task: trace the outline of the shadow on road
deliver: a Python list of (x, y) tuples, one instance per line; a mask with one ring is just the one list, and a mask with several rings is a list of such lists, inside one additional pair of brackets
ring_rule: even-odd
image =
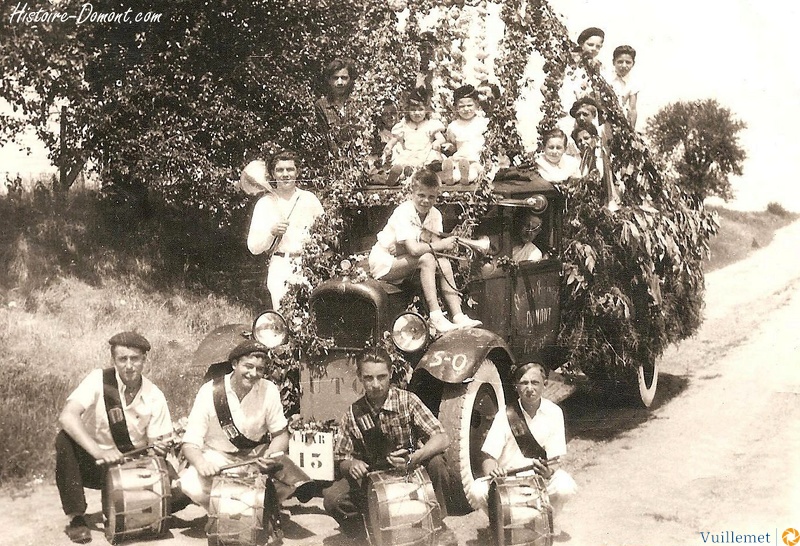
[(596, 390), (580, 389), (560, 403), (565, 415), (565, 423), (569, 437), (597, 441), (609, 441), (653, 418), (656, 410), (682, 393), (688, 386), (689, 378), (662, 373), (659, 377), (658, 388), (654, 402), (649, 409), (637, 406), (635, 402), (619, 403), (611, 403), (603, 393)]

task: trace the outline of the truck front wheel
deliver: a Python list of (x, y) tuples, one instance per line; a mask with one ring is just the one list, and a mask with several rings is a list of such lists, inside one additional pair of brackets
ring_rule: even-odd
[(501, 380), (496, 365), (487, 358), (481, 364), (474, 375), (469, 381), (458, 384), (444, 384), (439, 411), (439, 419), (450, 437), (451, 442), (445, 454), (448, 462), (452, 484), (461, 484), (461, 487), (447, 493), (451, 501), (452, 507), (458, 510), (468, 510), (470, 506), (467, 495), (475, 479), (481, 475), (481, 448), (498, 409), (505, 406)]

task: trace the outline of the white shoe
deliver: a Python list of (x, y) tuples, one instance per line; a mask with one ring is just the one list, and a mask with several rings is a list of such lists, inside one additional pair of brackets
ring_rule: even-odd
[(433, 326), (438, 332), (443, 333), (459, 328), (447, 319), (444, 315), (442, 311), (435, 311), (430, 313), (430, 321)]
[(459, 313), (459, 314), (453, 317), (453, 323), (459, 328), (470, 328), (482, 326), (482, 322), (479, 320), (473, 319), (469, 317), (463, 313)]

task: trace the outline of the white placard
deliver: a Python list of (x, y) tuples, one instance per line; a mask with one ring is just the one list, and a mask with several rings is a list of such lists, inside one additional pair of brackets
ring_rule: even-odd
[(290, 438), (289, 447), (289, 458), (310, 477), (315, 480), (334, 481), (333, 450), (334, 434), (330, 432), (302, 431), (293, 431)]

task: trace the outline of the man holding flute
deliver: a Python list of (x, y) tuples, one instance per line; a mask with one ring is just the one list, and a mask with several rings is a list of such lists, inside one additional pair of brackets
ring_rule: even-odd
[(85, 516), (87, 506), (83, 488), (104, 489), (107, 465), (122, 461), (126, 453), (138, 452), (149, 446), (160, 455), (165, 455), (167, 447), (165, 439), (172, 436), (173, 430), (170, 414), (164, 395), (154, 384), (141, 374), (151, 345), (142, 335), (131, 331), (118, 333), (109, 339), (112, 367), (92, 371), (69, 396), (58, 420), (62, 428), (56, 438), (56, 479), (63, 510), (70, 519), (65, 532), (74, 543), (85, 543), (91, 541), (91, 534)]

